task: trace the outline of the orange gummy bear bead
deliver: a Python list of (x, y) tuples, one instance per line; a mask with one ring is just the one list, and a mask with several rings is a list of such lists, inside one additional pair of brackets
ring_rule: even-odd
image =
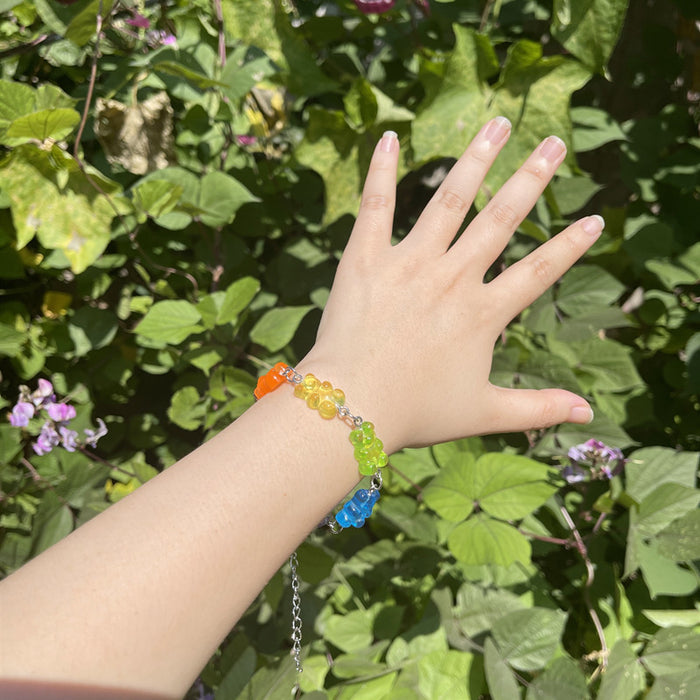
[(279, 362), (264, 375), (259, 378), (255, 389), (253, 393), (256, 399), (260, 399), (268, 393), (275, 390), (275, 389), (286, 380), (279, 372), (285, 369), (288, 369), (288, 365), (282, 362)]

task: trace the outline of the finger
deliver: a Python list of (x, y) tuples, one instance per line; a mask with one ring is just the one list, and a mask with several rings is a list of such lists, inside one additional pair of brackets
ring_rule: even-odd
[(601, 234), (605, 223), (600, 215), (593, 215), (582, 219), (571, 225), (521, 260), (511, 266), (487, 285), (496, 312), (502, 314), (500, 321), (504, 326), (515, 316), (535, 300), (554, 283), (582, 256)]
[(504, 248), (517, 227), (533, 207), (566, 155), (566, 147), (563, 141), (555, 136), (550, 136), (542, 142), (519, 169), (502, 187), (470, 224), (465, 233), (456, 243), (451, 252), (458, 259), (483, 275)]
[(446, 177), (421, 214), (412, 231), (405, 240), (411, 244), (426, 245), (442, 254), (447, 249), (459, 230), (485, 176), (510, 134), (512, 124), (504, 117), (497, 117), (484, 125)]
[(371, 249), (390, 244), (394, 216), (399, 146), (397, 135), (394, 131), (386, 131), (376, 145), (365, 182), (358, 214), (348, 246), (359, 246)]
[(589, 404), (582, 398), (571, 392), (559, 389), (544, 389), (540, 390), (514, 389), (492, 386), (483, 405), (484, 417), (490, 420), (489, 426), (492, 432), (518, 432), (533, 429), (540, 429), (568, 422), (588, 425), (593, 419), (593, 412)]

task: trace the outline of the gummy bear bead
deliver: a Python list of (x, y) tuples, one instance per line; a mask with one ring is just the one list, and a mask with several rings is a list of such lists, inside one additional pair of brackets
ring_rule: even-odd
[(320, 397), (318, 391), (310, 391), (306, 397), (306, 402), (308, 407), (315, 410), (319, 408), (320, 401)]
[(376, 471), (377, 467), (375, 461), (371, 460), (364, 460), (358, 463), (359, 473), (366, 476), (373, 475)]
[(315, 390), (320, 386), (320, 382), (313, 374), (309, 373), (310, 374), (306, 374), (302, 381), (302, 383), (306, 389), (311, 391)]
[(333, 391), (333, 388), (331, 383), (327, 381), (323, 381), (319, 386), (318, 391), (322, 398), (330, 397)]
[(351, 443), (356, 447), (361, 446), (363, 443), (364, 436), (362, 430), (357, 428), (350, 432), (349, 438)]
[(380, 468), (385, 467), (388, 463), (388, 457), (386, 453), (382, 451), (378, 456), (376, 462), (377, 460), (377, 467)]
[(345, 395), (343, 390), (336, 388), (331, 392), (331, 398), (336, 404), (340, 406), (344, 405), (345, 401)]
[(337, 408), (335, 403), (331, 401), (326, 399), (321, 401), (318, 408), (319, 413), (323, 419), (331, 419), (335, 417), (337, 413)]
[(335, 518), (336, 522), (343, 528), (347, 528), (351, 526), (348, 516), (344, 509), (342, 509), (336, 514)]
[(308, 395), (308, 391), (302, 383), (295, 385), (294, 390), (294, 396), (305, 400), (307, 393)]

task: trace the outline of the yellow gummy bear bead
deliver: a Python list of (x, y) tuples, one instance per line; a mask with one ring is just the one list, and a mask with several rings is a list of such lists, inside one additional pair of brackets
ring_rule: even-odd
[(342, 406), (345, 402), (345, 395), (342, 389), (333, 389), (331, 396), (332, 400), (338, 405)]
[(317, 391), (312, 391), (307, 394), (306, 400), (307, 406), (312, 409), (318, 409), (320, 402), (320, 397)]
[(319, 413), (323, 419), (331, 419), (335, 417), (337, 410), (335, 403), (326, 399), (321, 401), (318, 407)]
[(313, 374), (309, 373), (303, 379), (302, 383), (307, 390), (315, 390), (319, 387), (320, 383), (319, 381)]
[(304, 385), (301, 383), (294, 386), (294, 396), (300, 398), (305, 399), (308, 391)]
[(322, 398), (328, 397), (332, 394), (333, 388), (331, 382), (325, 381), (320, 384), (319, 388), (319, 392)]

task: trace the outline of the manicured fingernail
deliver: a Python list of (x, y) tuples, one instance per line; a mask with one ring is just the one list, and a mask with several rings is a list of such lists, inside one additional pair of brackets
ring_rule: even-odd
[(501, 143), (511, 130), (512, 127), (510, 121), (506, 118), (502, 116), (498, 116), (489, 122), (487, 125), (483, 135), (485, 139), (494, 145)]
[(583, 219), (581, 222), (581, 226), (584, 232), (592, 236), (600, 234), (605, 226), (605, 220), (599, 215), (593, 215)]
[(396, 142), (397, 144), (398, 137), (396, 132), (388, 130), (389, 131), (385, 131), (379, 143), (379, 150), (387, 153), (392, 151)]
[(570, 422), (582, 424), (589, 424), (593, 421), (594, 415), (592, 409), (588, 406), (578, 405), (570, 408), (569, 420)]
[(540, 153), (548, 161), (553, 162), (559, 159), (562, 154), (566, 151), (566, 147), (563, 141), (558, 136), (550, 136), (543, 141), (540, 147)]

